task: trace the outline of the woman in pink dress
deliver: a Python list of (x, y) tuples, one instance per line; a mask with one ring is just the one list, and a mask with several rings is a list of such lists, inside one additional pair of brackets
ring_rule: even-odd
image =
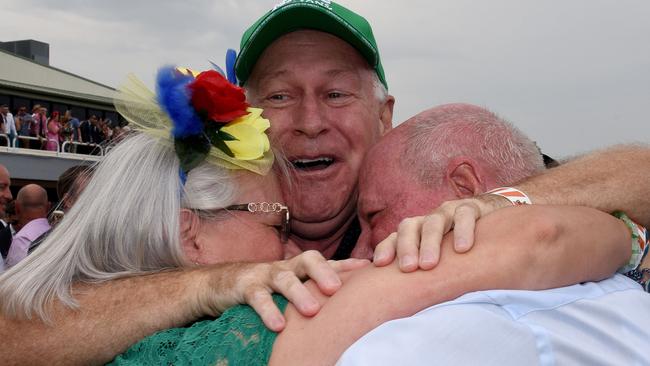
[(58, 151), (59, 133), (61, 129), (61, 125), (59, 120), (60, 116), (58, 111), (54, 111), (50, 119), (47, 124), (47, 139), (46, 150), (53, 151)]

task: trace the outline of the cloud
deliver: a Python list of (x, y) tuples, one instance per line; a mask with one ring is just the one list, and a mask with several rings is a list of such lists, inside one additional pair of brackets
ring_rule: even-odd
[[(650, 2), (635, 0), (597, 0), (545, 1), (497, 0), (480, 2), (467, 0), (420, 1), (348, 0), (344, 5), (364, 15), (372, 23), (380, 48), (391, 91), (397, 98), (395, 121), (401, 121), (424, 109), (441, 103), (463, 101), (485, 106), (508, 118), (553, 155), (562, 156), (611, 144), (635, 140), (649, 143), (650, 129), (645, 106), (650, 98), (650, 49), (647, 45), (650, 32)], [(176, 64), (199, 68), (209, 67), (208, 59), (222, 64), (226, 48), (238, 48), (241, 32), (279, 1), (232, 0), (220, 1), (196, 0), (181, 2), (160, 1), (6, 0), (3, 5), (3, 21), (0, 25), (3, 40), (36, 39), (50, 43), (52, 65), (113, 86), (117, 85), (132, 71), (151, 86), (156, 68), (164, 64)]]

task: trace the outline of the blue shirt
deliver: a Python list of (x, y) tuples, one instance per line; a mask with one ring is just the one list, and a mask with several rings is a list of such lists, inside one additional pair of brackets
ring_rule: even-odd
[(386, 323), (367, 334), (348, 349), (339, 360), (339, 365), (572, 365), (650, 365), (650, 353), (648, 349), (650, 337), (650, 294), (643, 292), (638, 284), (622, 275), (616, 275), (607, 280), (542, 291), (493, 290), (470, 293), (455, 300), (430, 307), (411, 317)]

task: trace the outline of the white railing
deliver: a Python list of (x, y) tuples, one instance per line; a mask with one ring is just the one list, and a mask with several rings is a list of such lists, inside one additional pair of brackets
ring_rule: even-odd
[(62, 152), (66, 152), (65, 150), (66, 146), (70, 145), (81, 146), (86, 146), (90, 147), (99, 148), (100, 152), (100, 156), (104, 156), (104, 151), (103, 147), (97, 144), (91, 143), (85, 143), (73, 141), (66, 141), (61, 145)]
[[(98, 144), (90, 143), (84, 143), (72, 141), (66, 141), (62, 144), (59, 144), (59, 141), (54, 139), (47, 139), (39, 137), (35, 137), (20, 135), (16, 136), (12, 141), (7, 134), (0, 134), (0, 140), (4, 140), (6, 144), (4, 145), (8, 148), (15, 149), (26, 149), (21, 146), (16, 147), (16, 143), (20, 140), (25, 140), (36, 141), (42, 144), (43, 143), (52, 142), (56, 144), (56, 152), (58, 156), (61, 153), (69, 153), (64, 150), (68, 145), (72, 145), (85, 146), (93, 148), (98, 148), (100, 153), (100, 157), (104, 155), (104, 148)], [(77, 154), (79, 155), (89, 155), (91, 154)], [(48, 151), (47, 149), (42, 151)], [(76, 154), (78, 153), (70, 153), (72, 154)], [(41, 150), (40, 148), (36, 150)]]
[[(42, 138), (38, 137), (24, 136), (16, 136), (11, 145), (12, 148), (22, 148), (21, 146), (16, 147), (16, 144), (17, 140), (31, 140), (41, 142), (41, 143), (46, 142), (54, 142), (56, 145), (56, 152), (60, 152), (60, 146), (58, 140)], [(51, 151), (53, 150), (48, 150)]]

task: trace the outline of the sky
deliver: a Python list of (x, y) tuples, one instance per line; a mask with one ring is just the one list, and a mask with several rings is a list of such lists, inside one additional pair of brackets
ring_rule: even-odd
[[(485, 1), (455, 0), (340, 0), (341, 4), (366, 17), (371, 24), (379, 47), (391, 94), (396, 97), (394, 125), (435, 105), (456, 102), (467, 102), (488, 108), (511, 122), (538, 143), (544, 152), (560, 159), (611, 145), (630, 142), (650, 143), (650, 0), (495, 0)], [(124, 0), (99, 1), (79, 0), (3, 0), (0, 9), (0, 41), (32, 39), (50, 43), (50, 65), (114, 87), (118, 87), (130, 72), (152, 86), (157, 67), (171, 63), (206, 70), (211, 60), (223, 66), (226, 48), (238, 49), (241, 33), (280, 0), (188, 0), (184, 1)]]

